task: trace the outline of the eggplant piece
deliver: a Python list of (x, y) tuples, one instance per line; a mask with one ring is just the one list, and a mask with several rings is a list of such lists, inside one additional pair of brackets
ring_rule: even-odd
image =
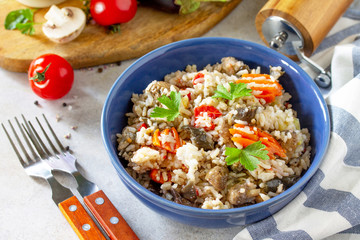
[(159, 196), (161, 196), (161, 184), (157, 183), (153, 181), (150, 181), (150, 183), (148, 187), (148, 190), (155, 194)]
[(238, 113), (234, 116), (234, 119), (243, 121), (250, 122), (255, 116), (257, 109), (258, 108), (241, 107), (236, 109)]
[(171, 187), (170, 192), (174, 199), (172, 200), (176, 203), (188, 206), (193, 207), (196, 205), (185, 198), (181, 196), (181, 194), (177, 191)]
[(191, 202), (194, 202), (197, 198), (196, 189), (193, 182), (189, 182), (188, 184), (182, 187), (181, 192), (182, 197), (183, 197)]
[(297, 182), (300, 178), (300, 176), (297, 176), (294, 175), (290, 176), (284, 177), (281, 179), (275, 178), (267, 182), (266, 183), (264, 190), (267, 192), (271, 191), (272, 192), (276, 192), (279, 185), (282, 184), (283, 184), (285, 190), (289, 188)]
[(159, 10), (170, 13), (179, 13), (180, 7), (179, 5), (175, 4), (175, 0), (139, 0), (140, 4), (158, 9)]
[(247, 194), (249, 193), (249, 188), (246, 183), (238, 183), (236, 184), (230, 188), (227, 194), (227, 200), (232, 204), (238, 206), (242, 206), (248, 203), (252, 203), (255, 201), (255, 197), (251, 195)]
[(206, 133), (204, 129), (200, 128), (196, 128), (189, 125), (184, 126), (182, 128), (186, 130), (189, 130), (191, 135), (191, 140), (194, 145), (201, 149), (202, 147), (205, 151), (209, 150), (213, 150), (214, 148), (214, 143), (212, 139)]
[(227, 167), (221, 166), (216, 166), (210, 170), (206, 175), (205, 179), (218, 191), (221, 191), (225, 189), (228, 178), (228, 174), (229, 172)]
[(276, 178), (271, 180), (267, 182), (266, 181), (265, 190), (267, 192), (274, 192), (274, 193), (276, 192), (279, 185), (283, 183), (281, 179)]
[(282, 179), (285, 189), (288, 189), (289, 188), (297, 182), (300, 178), (300, 176), (291, 175), (293, 176), (289, 176), (285, 177)]

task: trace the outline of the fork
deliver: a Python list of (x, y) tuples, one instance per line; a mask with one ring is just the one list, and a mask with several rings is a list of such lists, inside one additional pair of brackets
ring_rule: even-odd
[(31, 122), (26, 122), (26, 119), (22, 116), (28, 129), (31, 129), (34, 134), (30, 134), (30, 138), (33, 143), (41, 146), (39, 153), (42, 157), (50, 159), (47, 162), (50, 167), (54, 170), (57, 170), (68, 173), (72, 175), (76, 181), (78, 185), (77, 189), (81, 196), (85, 197), (95, 192), (99, 191), (98, 186), (92, 182), (86, 179), (78, 170), (76, 164), (76, 159), (71, 153), (70, 155), (70, 150), (66, 149), (61, 143), (58, 138), (48, 121), (43, 113), (43, 117), (48, 127), (56, 142), (60, 149), (61, 154), (54, 145), (46, 132), (37, 117), (35, 118), (38, 124), (51, 148), (54, 153), (54, 155), (49, 151), (37, 132)]
[[(3, 123), (1, 125), (14, 151), (25, 171), (30, 176), (44, 178), (49, 184), (52, 191), (52, 198), (55, 203), (63, 214), (80, 239), (105, 239), (101, 232), (92, 219), (88, 214), (79, 201), (72, 193), (69, 189), (61, 185), (54, 177), (51, 171), (51, 167), (45, 163), (43, 158), (38, 156), (30, 143), (28, 138), (25, 133), (25, 131), (29, 137), (29, 133), (24, 127), (23, 131), (17, 118), (15, 118), (18, 127), (29, 150), (30, 150), (32, 157), (28, 153), (18, 135), (10, 120), (8, 121), (11, 129), (26, 160), (26, 162), (23, 158)], [(34, 149), (38, 150), (36, 145)]]
[(41, 157), (48, 159), (46, 162), (53, 170), (58, 170), (72, 175), (78, 183), (78, 191), (83, 198), (85, 204), (95, 217), (105, 231), (111, 239), (139, 239), (103, 191), (99, 189), (97, 185), (83, 177), (77, 168), (75, 156), (71, 154), (69, 149), (64, 148), (44, 114), (42, 114), (46, 124), (60, 149), (60, 151), (56, 148), (37, 117), (35, 118), (53, 153), (50, 152), (35, 129), (31, 122), (28, 120), (26, 124), (30, 134), (30, 138), (34, 145), (38, 145), (42, 149), (39, 153)]

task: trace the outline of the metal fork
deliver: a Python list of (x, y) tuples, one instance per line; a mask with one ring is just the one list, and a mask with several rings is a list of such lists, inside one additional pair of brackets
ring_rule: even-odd
[(71, 154), (69, 149), (64, 148), (44, 114), (42, 115), (52, 135), (60, 149), (60, 151), (56, 148), (37, 117), (36, 120), (52, 150), (53, 155), (48, 149), (30, 121), (27, 121), (27, 126), (30, 138), (34, 145), (38, 145), (40, 157), (47, 159), (46, 163), (54, 170), (59, 170), (71, 174), (76, 180), (78, 184), (77, 190), (83, 198), (85, 204), (93, 214), (97, 220), (111, 239), (139, 239), (102, 190), (99, 190), (96, 184), (84, 178), (78, 170), (76, 166), (76, 158)]
[(25, 141), (27, 146), (31, 153), (32, 157), (31, 158), (19, 137), (10, 120), (8, 121), (14, 135), (26, 160), (25, 162), (23, 158), (3, 123), (1, 125), (6, 135), (21, 164), (29, 176), (44, 178), (50, 185), (52, 192), (52, 198), (55, 203), (63, 214), (80, 239), (97, 239), (101, 240), (106, 239), (100, 230), (90, 216), (82, 206), (78, 199), (75, 197), (69, 189), (63, 186), (56, 180), (52, 174), (50, 166), (44, 162), (44, 159), (36, 154), (39, 151), (38, 146), (34, 145), (35, 150), (29, 141), (30, 133), (24, 126), (22, 128), (17, 118), (15, 118), (18, 127)]
[(68, 173), (72, 175), (76, 181), (78, 185), (77, 189), (81, 196), (85, 197), (95, 192), (99, 191), (98, 186), (92, 182), (86, 179), (78, 170), (76, 164), (76, 158), (71, 154), (69, 150), (62, 145), (52, 128), (44, 114), (43, 115), (45, 122), (60, 149), (61, 153), (56, 148), (41, 124), (38, 118), (36, 116), (36, 120), (49, 144), (54, 154), (51, 153), (46, 146), (30, 121), (26, 122), (28, 129), (32, 129), (30, 136), (31, 139), (34, 144), (38, 144), (42, 147), (39, 147), (40, 151), (39, 152), (40, 156), (48, 159), (48, 163), (53, 170), (57, 170)]
[(3, 123), (2, 126), (5, 132), (21, 164), (24, 168), (27, 174), (31, 176), (43, 178), (48, 182), (51, 187), (52, 191), (52, 198), (57, 205), (65, 199), (69, 198), (73, 196), (72, 192), (67, 188), (63, 187), (54, 177), (51, 172), (51, 168), (38, 157), (25, 134), (25, 133), (21, 127), (19, 122), (17, 118), (14, 118), (26, 143), (32, 155), (32, 159), (26, 150), (14, 128), (10, 120), (8, 121), (10, 126), (19, 145), (25, 157), (27, 162), (25, 162), (15, 145), (10, 136)]

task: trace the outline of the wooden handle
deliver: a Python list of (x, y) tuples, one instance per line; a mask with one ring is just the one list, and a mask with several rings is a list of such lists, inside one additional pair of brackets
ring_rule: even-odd
[(74, 196), (62, 202), (58, 205), (61, 211), (73, 229), (81, 240), (105, 240), (106, 238), (104, 237), (99, 229), (79, 201), (75, 196)]
[(139, 239), (121, 215), (102, 190), (99, 191), (83, 198), (86, 205), (90, 210), (111, 239), (118, 240), (122, 239), (123, 240), (132, 240)]
[(259, 12), (256, 17), (255, 23), (258, 32), (265, 43), (268, 43), (262, 32), (262, 25), (267, 18), (271, 16), (277, 16), (286, 20), (296, 27), (301, 34), (304, 40), (304, 51), (306, 56), (310, 56), (315, 50), (348, 7), (349, 7), (353, 0), (269, 0)]

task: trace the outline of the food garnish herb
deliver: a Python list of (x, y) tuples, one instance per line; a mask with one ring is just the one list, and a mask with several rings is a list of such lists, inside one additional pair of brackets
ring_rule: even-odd
[(33, 19), (33, 16), (35, 11), (27, 8), (28, 9), (21, 9), (12, 11), (6, 16), (5, 23), (5, 29), (10, 30), (12, 30), (17, 29), (21, 31), (21, 33), (30, 35), (34, 35), (35, 31)]
[(243, 83), (236, 83), (238, 84), (233, 83), (229, 83), (230, 87), (230, 92), (222, 85), (217, 85), (217, 90), (215, 90), (215, 94), (211, 97), (216, 98), (222, 98), (230, 100), (233, 100), (240, 97), (249, 96), (251, 95), (252, 90), (247, 88), (247, 84)]
[(150, 115), (150, 117), (159, 118), (167, 118), (167, 121), (174, 121), (175, 118), (179, 115), (179, 111), (181, 99), (181, 94), (178, 92), (171, 91), (170, 96), (170, 97), (165, 96), (167, 95), (163, 95), (157, 99), (160, 103), (164, 104), (168, 109), (157, 107), (156, 107)]
[(227, 164), (227, 165), (231, 165), (237, 162), (240, 162), (247, 170), (251, 171), (255, 170), (260, 162), (258, 158), (265, 160), (269, 160), (268, 151), (264, 149), (267, 147), (259, 141), (249, 145), (243, 149), (242, 149), (227, 147), (225, 151), (225, 155), (228, 157), (225, 160)]
[(175, 0), (175, 2), (174, 3), (180, 6), (180, 8), (179, 12), (182, 14), (187, 14), (196, 11), (200, 6), (200, 2), (226, 2), (230, 0)]

